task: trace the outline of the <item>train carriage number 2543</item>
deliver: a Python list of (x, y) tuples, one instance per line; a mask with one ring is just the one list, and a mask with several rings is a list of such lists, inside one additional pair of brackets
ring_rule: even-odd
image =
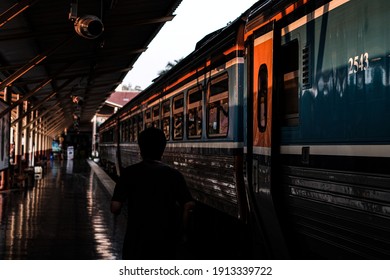
[(349, 69), (348, 74), (352, 74), (356, 73), (360, 71), (364, 71), (368, 69), (369, 67), (369, 55), (368, 53), (364, 53), (359, 56), (355, 56), (353, 59), (352, 57), (348, 59)]

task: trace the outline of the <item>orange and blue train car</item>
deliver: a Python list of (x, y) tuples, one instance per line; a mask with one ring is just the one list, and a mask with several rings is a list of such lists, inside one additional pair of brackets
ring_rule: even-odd
[(385, 259), (390, 255), (390, 33), (386, 27), (390, 2), (382, 0), (321, 0), (275, 1), (270, 0), (258, 2), (227, 26), (206, 36), (197, 44), (196, 49), (103, 124), (100, 129), (100, 154), (103, 160), (117, 166), (118, 171), (123, 167), (140, 160), (136, 142), (138, 132), (149, 126), (158, 126), (165, 132), (168, 142), (164, 160), (181, 171), (185, 176), (195, 199), (251, 225), (255, 250), (265, 250), (271, 258), (286, 259)]

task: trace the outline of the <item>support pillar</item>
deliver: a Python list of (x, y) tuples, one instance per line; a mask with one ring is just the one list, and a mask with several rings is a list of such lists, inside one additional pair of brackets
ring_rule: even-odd
[[(10, 167), (8, 167), (8, 168), (2, 171), (0, 171), (0, 190), (4, 189), (8, 189), (10, 187), (9, 185), (11, 176), (10, 171)], [(8, 87), (5, 87), (4, 90), (4, 101), (10, 104), (11, 100), (12, 102), (12, 97), (11, 92)], [(10, 151), (7, 151), (8, 154), (11, 150), (11, 147), (10, 146)]]
[(23, 149), (24, 148), (23, 141), (23, 135), (22, 126), (23, 128), (22, 120), (20, 117), (23, 113), (23, 103), (17, 107), (17, 119), (19, 119), (20, 120), (16, 123), (15, 140), (15, 162), (18, 168), (18, 174), (21, 174), (22, 167)]

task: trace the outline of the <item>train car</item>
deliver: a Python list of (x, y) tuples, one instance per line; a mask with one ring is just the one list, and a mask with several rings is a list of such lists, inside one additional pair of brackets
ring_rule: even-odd
[(117, 172), (118, 162), (118, 119), (116, 115), (113, 115), (111, 118), (104, 122), (104, 124), (100, 126), (99, 131), (99, 147), (98, 145), (99, 153), (100, 163), (103, 168), (110, 174), (114, 176), (120, 174)]
[(258, 220), (267, 245), (275, 256), (295, 258), (366, 258), (373, 259), (390, 257), (390, 109), (389, 73), (390, 33), (385, 26), (389, 15), (390, 1), (349, 0), (329, 1), (262, 1), (249, 17), (246, 27), (245, 38), (248, 54), (245, 62), (247, 66), (245, 117), (247, 128), (245, 142), (245, 154), (248, 162), (246, 175)]
[(163, 160), (180, 170), (185, 176), (193, 197), (198, 201), (220, 210), (238, 219), (244, 219), (247, 204), (245, 194), (243, 174), (243, 136), (242, 132), (243, 112), (242, 108), (243, 100), (244, 51), (243, 36), (245, 22), (244, 17), (240, 17), (229, 25), (208, 35), (198, 42), (195, 51), (181, 61), (165, 75), (155, 80), (153, 84), (132, 100), (105, 123), (100, 130), (102, 137), (117, 118), (118, 136), (118, 143), (104, 141), (99, 147), (106, 152), (100, 152), (100, 156), (113, 155), (114, 150), (118, 151), (117, 158), (106, 159), (111, 162), (118, 162), (122, 168), (140, 160), (137, 142), (137, 134), (146, 127), (153, 126), (161, 128), (166, 135), (167, 145)]
[(381, 259), (390, 257), (390, 112), (390, 34), (385, 27), (390, 5), (389, 1), (347, 0), (283, 0), (279, 1), (263, 0), (255, 4), (228, 26), (209, 35), (199, 42), (195, 50), (102, 125), (101, 139), (111, 131), (113, 138), (99, 146), (106, 151), (100, 153), (123, 167), (140, 160), (136, 143), (137, 134), (146, 127), (153, 125), (164, 129), (168, 142), (164, 160), (181, 171), (185, 176), (195, 199), (249, 224), (253, 234), (253, 250), (266, 251), (270, 258), (291, 259)]

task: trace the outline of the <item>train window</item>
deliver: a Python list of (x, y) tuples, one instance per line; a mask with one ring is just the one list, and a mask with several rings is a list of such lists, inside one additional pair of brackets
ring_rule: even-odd
[(153, 127), (160, 128), (160, 106), (158, 105), (153, 107)]
[[(145, 127), (147, 128), (152, 126), (152, 119), (151, 110), (150, 108), (146, 110), (144, 115), (145, 117)], [(140, 130), (139, 132), (141, 132)]]
[(125, 142), (126, 140), (126, 131), (127, 121), (123, 121), (121, 124), (121, 142)]
[(170, 138), (170, 100), (166, 100), (162, 105), (162, 125), (163, 131), (167, 140), (171, 139)]
[(180, 95), (174, 98), (173, 105), (173, 121), (174, 125), (173, 130), (173, 139), (176, 140), (183, 139), (184, 116), (184, 94), (180, 94)]
[(188, 104), (187, 123), (187, 127), (188, 137), (191, 138), (200, 138), (202, 133), (202, 89), (198, 86), (188, 91)]
[(134, 133), (136, 125), (135, 118), (133, 117), (132, 116), (129, 128), (129, 142), (133, 142), (134, 140)]
[(130, 140), (130, 132), (131, 120), (129, 119), (128, 118), (125, 122), (125, 137), (124, 141), (127, 142), (131, 141)]
[(259, 131), (263, 132), (266, 130), (267, 118), (267, 109), (268, 81), (268, 69), (265, 63), (260, 66), (258, 77), (258, 98), (257, 107), (258, 105), (257, 112), (257, 119), (258, 127)]
[(124, 142), (124, 123), (122, 122), (120, 123), (119, 124), (119, 138), (120, 142)]
[(131, 136), (132, 130), (131, 132), (133, 125), (133, 120), (130, 118), (129, 117), (128, 124), (128, 132), (127, 141), (130, 142), (131, 142), (132, 138), (132, 134)]
[(227, 73), (214, 79), (210, 82), (209, 87), (208, 98), (207, 111), (208, 129), (207, 127), (208, 136), (213, 137), (220, 137), (227, 136), (229, 123), (229, 98), (228, 91), (229, 87), (228, 80), (228, 75)]
[(114, 136), (113, 129), (110, 128), (110, 129), (104, 132), (103, 135), (104, 142), (114, 142)]
[(312, 62), (312, 51), (310, 43), (309, 45), (308, 45), (302, 49), (302, 87), (303, 89), (307, 89), (312, 87), (312, 68), (313, 68), (311, 64)]
[(299, 113), (298, 102), (298, 82), (299, 60), (299, 49), (298, 40), (294, 40), (282, 46), (281, 55), (282, 53), (282, 66), (283, 92), (281, 98), (280, 108), (282, 125), (287, 126), (297, 126), (298, 124)]
[(120, 138), (119, 138), (122, 143), (126, 141), (126, 121), (122, 121), (120, 124)]
[[(136, 142), (137, 140), (139, 120), (140, 116), (138, 115), (134, 115), (131, 120), (130, 133), (130, 142)], [(142, 122), (142, 117), (141, 120)]]
[(125, 122), (125, 126), (124, 137), (124, 142), (128, 142), (129, 138), (129, 129), (130, 121), (128, 118)]
[(135, 142), (138, 141), (138, 137), (139, 133), (143, 130), (143, 120), (142, 113), (136, 116), (137, 125), (137, 129), (134, 134), (134, 140)]

